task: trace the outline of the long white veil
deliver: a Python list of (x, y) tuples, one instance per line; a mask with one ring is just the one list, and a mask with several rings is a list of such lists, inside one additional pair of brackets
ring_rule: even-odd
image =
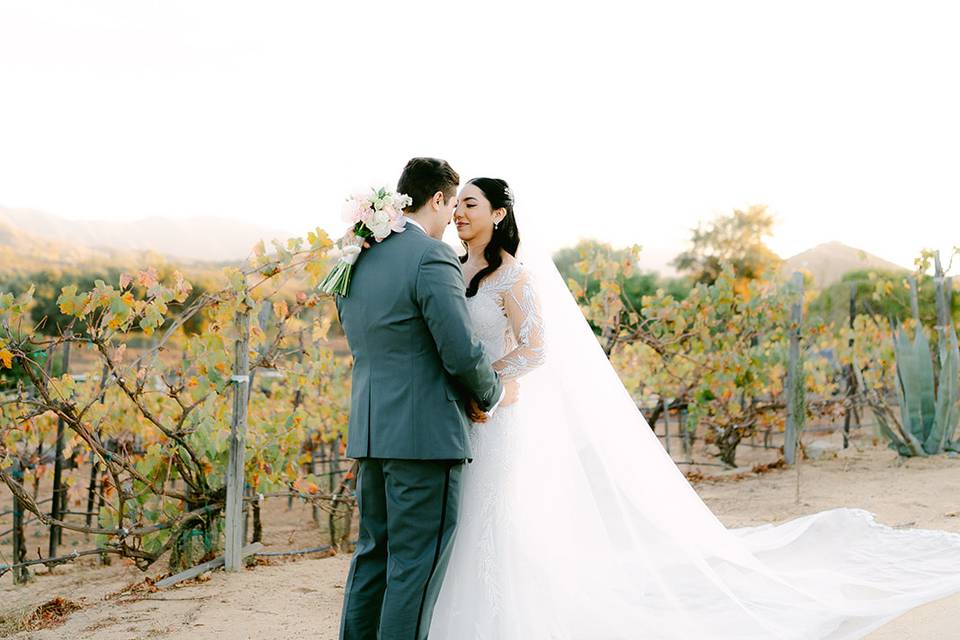
[(779, 524), (728, 530), (703, 503), (652, 432), (607, 359), (546, 251), (531, 250), (525, 240), (519, 256), (534, 279), (545, 325), (547, 363), (522, 378), (514, 435), (519, 462), (509, 470), (511, 544), (505, 598), (513, 612), (508, 626), (517, 638), (685, 640), (857, 639), (906, 610), (960, 590), (960, 535), (940, 531), (895, 529), (876, 523), (871, 513), (858, 509), (833, 509)]

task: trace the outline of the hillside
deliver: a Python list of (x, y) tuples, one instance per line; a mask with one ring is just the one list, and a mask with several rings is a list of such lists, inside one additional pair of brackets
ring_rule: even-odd
[(109, 252), (52, 240), (45, 240), (13, 226), (0, 217), (0, 274), (21, 274), (39, 270), (103, 262), (121, 262), (123, 257), (119, 252)]
[(818, 245), (784, 260), (780, 272), (787, 276), (797, 270), (810, 272), (817, 287), (826, 287), (840, 280), (845, 273), (856, 270), (907, 271), (904, 267), (839, 242), (834, 241)]
[(62, 252), (65, 247), (82, 247), (104, 256), (152, 251), (173, 259), (212, 262), (241, 260), (247, 256), (253, 246), (261, 239), (268, 243), (273, 238), (284, 240), (292, 234), (284, 231), (223, 218), (200, 216), (192, 218), (175, 218), (153, 217), (129, 221), (69, 220), (40, 211), (0, 207), (0, 245), (26, 249), (39, 242), (48, 249)]

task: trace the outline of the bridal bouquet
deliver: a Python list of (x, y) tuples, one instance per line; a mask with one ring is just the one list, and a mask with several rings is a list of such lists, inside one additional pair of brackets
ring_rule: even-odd
[(370, 192), (357, 193), (348, 198), (343, 209), (343, 220), (353, 225), (352, 238), (343, 238), (341, 245), (333, 254), (340, 259), (318, 287), (323, 293), (347, 296), (352, 269), (361, 251), (364, 241), (372, 236), (378, 243), (394, 232), (404, 232), (405, 222), (402, 210), (413, 202), (408, 195), (390, 192), (384, 187)]

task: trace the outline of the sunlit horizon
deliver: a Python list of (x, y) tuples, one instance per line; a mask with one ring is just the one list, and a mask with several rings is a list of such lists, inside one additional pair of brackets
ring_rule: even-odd
[(340, 200), (357, 186), (394, 185), (405, 160), (417, 154), (444, 157), (467, 179), (481, 174), (503, 177), (513, 185), (521, 229), (557, 249), (588, 237), (621, 246), (637, 242), (650, 256), (678, 254), (699, 222), (764, 203), (779, 222), (768, 245), (782, 258), (836, 240), (909, 268), (924, 247), (947, 251), (960, 242), (960, 193), (954, 186), (960, 171), (960, 91), (950, 78), (960, 46), (952, 31), (953, 6), (912, 2), (908, 10), (869, 2), (810, 3), (790, 8), (759, 2), (598, 5), (587, 14), (561, 5), (545, 10), (492, 1), (481, 11), (450, 3), (317, 5), (300, 1), (268, 6), (260, 3), (4, 2), (0, 2), (0, 83), (8, 97), (0, 103), (0, 206), (37, 209), (63, 218), (107, 220), (211, 215), (301, 234), (316, 226), (338, 235)]
[[(821, 245), (837, 242), (868, 253), (908, 269), (915, 268), (914, 261), (923, 249), (940, 249), (946, 261), (955, 246), (948, 243), (938, 247), (935, 243), (920, 245), (913, 253), (906, 249), (897, 255), (883, 253), (858, 244), (856, 240), (846, 241), (836, 237), (811, 238), (809, 244), (804, 244), (793, 238), (785, 238), (782, 233), (775, 233), (783, 224), (779, 221), (773, 235), (766, 238), (766, 243), (781, 259), (786, 259)], [(573, 247), (579, 242), (595, 240), (609, 244), (616, 249), (634, 244), (639, 244), (644, 248), (641, 252), (641, 267), (670, 273), (674, 271), (668, 264), (675, 256), (689, 246), (689, 238), (694, 227), (686, 228), (687, 235), (672, 245), (639, 242), (618, 234), (585, 234), (577, 236), (562, 236), (550, 245), (551, 250)], [(346, 226), (338, 221), (296, 229), (278, 226), (270, 221), (255, 218), (246, 222), (277, 231), (275, 238), (281, 240), (291, 237), (302, 237), (318, 225), (335, 239), (344, 232)], [(0, 209), (33, 209), (65, 219), (83, 221), (104, 221), (119, 220), (134, 222), (153, 216), (120, 215), (115, 218), (72, 216), (25, 206), (9, 206), (0, 201)], [(444, 236), (444, 240), (453, 245), (460, 244), (451, 224)], [(729, 215), (733, 210), (720, 211), (699, 221), (705, 225), (719, 215)], [(189, 220), (191, 216), (166, 215), (159, 218)], [(229, 222), (229, 217), (209, 216)], [(737, 207), (742, 210), (749, 207)]]

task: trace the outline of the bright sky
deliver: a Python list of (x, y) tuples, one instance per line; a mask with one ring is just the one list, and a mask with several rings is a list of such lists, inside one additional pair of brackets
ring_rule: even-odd
[(513, 186), (522, 233), (537, 233), (557, 248), (586, 236), (672, 254), (680, 251), (697, 221), (755, 203), (767, 203), (780, 222), (771, 246), (784, 257), (825, 241), (839, 240), (909, 266), (920, 248), (960, 245), (960, 107), (958, 13), (955, 3), (918, 1), (692, 2), (413, 2), (87, 1), (0, 0), (0, 206), (36, 208), (69, 218), (134, 219), (149, 216), (221, 215), (302, 233), (316, 225), (341, 233), (340, 202), (353, 188), (382, 183), (393, 186), (406, 159), (417, 154), (447, 158), (464, 178), (482, 175), (506, 178)]

